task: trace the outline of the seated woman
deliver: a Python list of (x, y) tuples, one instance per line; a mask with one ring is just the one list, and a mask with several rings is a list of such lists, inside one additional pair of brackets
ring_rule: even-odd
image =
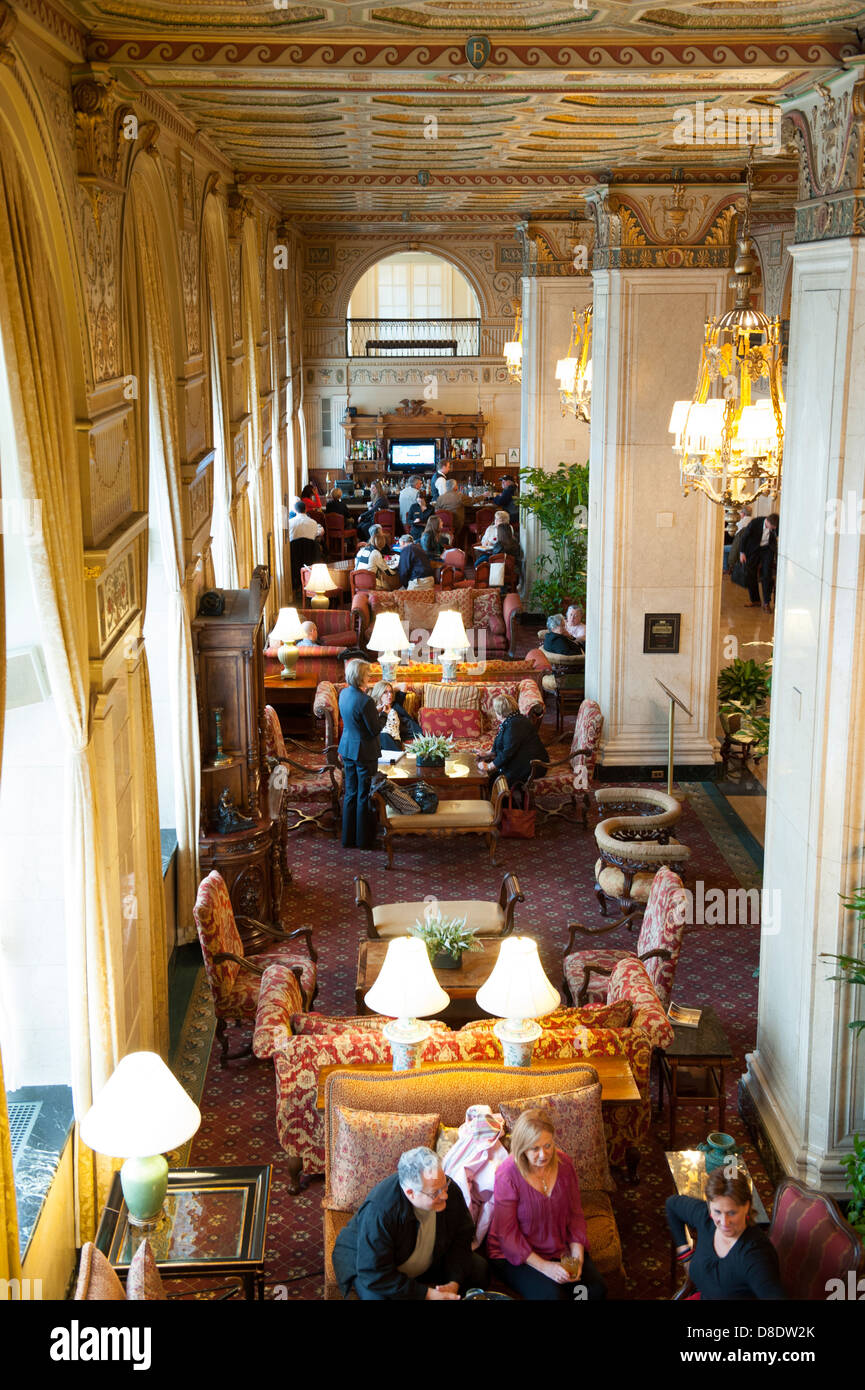
[(491, 549), (497, 542), (497, 534), (499, 525), (505, 524), (510, 526), (510, 520), (509, 515), (505, 510), (500, 509), (495, 512), (494, 520), (486, 529), (481, 539), (478, 544), (484, 548)]
[(310, 482), (305, 485), (301, 491), (300, 496), (307, 504), (307, 508), (321, 509), (323, 505), (315, 483)]
[(354, 570), (371, 570), (375, 575), (376, 588), (391, 590), (398, 587), (400, 582), (398, 576), (392, 572), (385, 559), (385, 555), (389, 553), (386, 534), (380, 526), (375, 524), (370, 528), (369, 540), (356, 551)]
[(420, 544), (427, 553), (430, 559), (439, 559), (447, 546), (447, 539), (442, 531), (441, 518), (433, 514), (429, 518), (420, 539)]
[(496, 529), (496, 540), (487, 557), (492, 561), (496, 556), (505, 555), (511, 555), (515, 561), (517, 578), (519, 583), (523, 560), (522, 550), (510, 524), (502, 523)]
[(427, 496), (422, 493), (418, 493), (417, 499), (408, 510), (406, 521), (414, 541), (420, 541), (428, 521), (433, 514), (431, 510)]
[(357, 521), (358, 535), (360, 539), (368, 539), (375, 521), (375, 516), (378, 511), (388, 507), (388, 500), (383, 488), (378, 482), (372, 482), (370, 490), (370, 501), (366, 511), (361, 514)]
[(510, 1156), (496, 1171), (494, 1187), (494, 1206), (487, 1244), (492, 1272), (526, 1300), (573, 1301), (578, 1284), (586, 1292), (581, 1296), (593, 1301), (606, 1298), (606, 1288), (586, 1249), (587, 1233), (576, 1170), (570, 1158), (555, 1146), (555, 1123), (547, 1110), (531, 1108), (523, 1111), (513, 1126)]
[(421, 726), (403, 708), (404, 691), (394, 691), (394, 687), (387, 681), (381, 680), (373, 687), (370, 697), (374, 702), (379, 713), (387, 716), (380, 738), (382, 750), (400, 751), (408, 741), (422, 734)]
[[(693, 1297), (711, 1301), (754, 1300), (782, 1300), (786, 1298), (780, 1278), (777, 1254), (766, 1233), (752, 1225), (753, 1213), (749, 1181), (743, 1176), (727, 1177), (723, 1169), (717, 1169), (706, 1178), (705, 1200), (674, 1195), (666, 1200), (666, 1216), (676, 1247), (676, 1256), (697, 1289)], [(686, 1239), (686, 1224), (696, 1232), (696, 1245), (692, 1248)]]
[(498, 775), (503, 775), (511, 787), (524, 781), (529, 775), (532, 760), (541, 760), (546, 768), (549, 762), (549, 755), (532, 720), (518, 712), (516, 702), (507, 695), (498, 695), (492, 701), (493, 714), (501, 721), (492, 747), (490, 761), (477, 760), (479, 770), (489, 772), (491, 785)]
[(580, 605), (569, 605), (565, 615), (565, 635), (582, 646), (585, 644), (586, 637), (585, 610)]
[(543, 650), (554, 654), (572, 656), (583, 655), (583, 647), (574, 640), (567, 634), (564, 615), (560, 613), (549, 616), (546, 622), (547, 631), (543, 643)]

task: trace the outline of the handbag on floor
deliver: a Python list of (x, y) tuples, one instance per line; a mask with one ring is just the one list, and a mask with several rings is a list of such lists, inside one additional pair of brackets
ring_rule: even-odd
[(516, 838), (525, 839), (534, 838), (536, 826), (536, 810), (518, 807), (514, 806), (514, 793), (509, 793), (503, 809), (500, 834), (505, 838)]

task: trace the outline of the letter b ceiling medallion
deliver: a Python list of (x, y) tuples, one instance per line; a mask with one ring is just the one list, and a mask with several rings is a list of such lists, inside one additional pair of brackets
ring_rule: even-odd
[(479, 69), (485, 66), (490, 54), (490, 39), (484, 35), (472, 35), (467, 39), (465, 49), (467, 59), (474, 69)]

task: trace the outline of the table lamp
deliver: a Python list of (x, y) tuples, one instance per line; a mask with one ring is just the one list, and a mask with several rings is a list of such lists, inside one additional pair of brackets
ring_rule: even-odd
[(280, 609), (275, 626), (270, 636), (270, 646), (278, 648), (277, 655), (282, 666), (281, 679), (295, 679), (298, 651), (295, 642), (304, 635), (296, 608), (286, 607)]
[(336, 589), (337, 585), (330, 574), (326, 564), (321, 562), (312, 565), (308, 580), (305, 586), (305, 592), (310, 598), (311, 608), (316, 609), (328, 609), (330, 601), (328, 594)]
[(529, 937), (511, 936), (502, 941), (496, 963), (490, 976), (477, 992), (477, 1003), (487, 1012), (500, 1018), (492, 1030), (502, 1044), (505, 1065), (530, 1067), (533, 1046), (543, 1029), (533, 1020), (550, 1012), (560, 1004), (560, 996), (550, 983), (541, 965), (536, 941)]
[(409, 648), (411, 644), (398, 614), (392, 611), (377, 613), (371, 635), (367, 643), (368, 648), (380, 653), (383, 678), (391, 682), (395, 677), (400, 658), (400, 653)]
[(395, 1019), (384, 1027), (383, 1032), (391, 1047), (394, 1071), (414, 1068), (420, 1047), (431, 1034), (431, 1027), (420, 1020), (420, 1016), (435, 1014), (448, 1005), (449, 997), (436, 980), (425, 943), (417, 937), (400, 937), (390, 940), (380, 974), (363, 999), (371, 1010)]
[(453, 681), (456, 677), (456, 667), (462, 653), (466, 651), (470, 645), (466, 634), (462, 616), (459, 612), (452, 610), (440, 610), (432, 633), (429, 639), (430, 648), (441, 649), (442, 681)]
[(200, 1111), (160, 1057), (153, 1052), (133, 1052), (122, 1059), (80, 1123), (82, 1141), (98, 1153), (125, 1158), (121, 1173), (121, 1185), (131, 1225), (150, 1226), (155, 1224), (161, 1212), (167, 1189), (168, 1165), (163, 1155), (184, 1143), (197, 1131), (201, 1122)]

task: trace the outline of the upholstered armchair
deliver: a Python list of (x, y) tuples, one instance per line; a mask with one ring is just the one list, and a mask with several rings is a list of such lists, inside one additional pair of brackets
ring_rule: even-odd
[[(266, 967), (276, 962), (289, 966), (297, 973), (307, 1008), (313, 1002), (316, 992), (316, 952), (314, 948), (311, 929), (303, 927), (287, 933), (276, 927), (241, 916), (240, 922), (249, 922), (271, 939), (273, 944), (261, 953), (246, 957), (224, 878), (215, 870), (200, 883), (193, 913), (217, 1020), (216, 1033), (221, 1045), (220, 1066), (250, 1053), (251, 1047), (230, 1055), (228, 1049), (227, 1023), (250, 1026), (255, 1022), (262, 976)], [(299, 948), (300, 939), (306, 943), (306, 954)]]
[(607, 985), (603, 977), (608, 977), (621, 960), (634, 956), (641, 961), (665, 1010), (669, 1008), (675, 974), (687, 917), (687, 896), (680, 878), (666, 866), (660, 866), (654, 878), (634, 951), (619, 949), (575, 949), (576, 937), (595, 938), (626, 925), (632, 931), (639, 911), (633, 910), (617, 922), (589, 928), (578, 923), (569, 923), (569, 937), (563, 958), (564, 989), (569, 999), (581, 1005), (591, 996), (594, 1000), (606, 998)]
[[(271, 768), (271, 815), (279, 820), (282, 831), (280, 841), (284, 858), (286, 836), (306, 824), (313, 824), (319, 829), (325, 829), (321, 822), (324, 817), (331, 817), (329, 828), (334, 834), (341, 823), (341, 798), (343, 787), (343, 775), (335, 744), (324, 749), (324, 764), (311, 765), (288, 755), (287, 744), (307, 754), (311, 751), (306, 745), (284, 738), (276, 711), (270, 706), (264, 706), (265, 753)], [(308, 804), (325, 802), (324, 806), (313, 815), (301, 810), (298, 801)], [(291, 881), (286, 864), (285, 879)], [(297, 818), (290, 824), (289, 817)]]
[[(863, 1267), (863, 1243), (857, 1232), (843, 1217), (836, 1203), (829, 1195), (811, 1189), (793, 1177), (785, 1177), (776, 1189), (768, 1236), (777, 1251), (781, 1281), (788, 1300), (823, 1302), (832, 1297), (833, 1287), (839, 1298), (857, 1297), (849, 1292), (850, 1274), (855, 1289), (858, 1276)], [(685, 1283), (674, 1295), (674, 1301), (685, 1299), (696, 1291), (690, 1278)]]
[(602, 915), (606, 917), (609, 899), (615, 901), (624, 913), (643, 908), (648, 899), (656, 872), (662, 863), (679, 868), (690, 859), (690, 850), (671, 836), (670, 829), (681, 818), (682, 806), (678, 800), (664, 792), (636, 787), (607, 787), (597, 791), (596, 799), (600, 812), (616, 812), (605, 816), (594, 829), (599, 855), (595, 865), (595, 889)]
[[(562, 816), (566, 819), (580, 815), (584, 829), (588, 829), (588, 811), (591, 804), (590, 792), (603, 725), (603, 715), (596, 701), (583, 700), (575, 724), (571, 745), (567, 757), (550, 762), (548, 766), (537, 760), (533, 761), (529, 776), (523, 787), (528, 804), (536, 806), (539, 821), (552, 816)], [(555, 802), (543, 804), (539, 798), (555, 797)], [(578, 813), (578, 799), (582, 808)]]

